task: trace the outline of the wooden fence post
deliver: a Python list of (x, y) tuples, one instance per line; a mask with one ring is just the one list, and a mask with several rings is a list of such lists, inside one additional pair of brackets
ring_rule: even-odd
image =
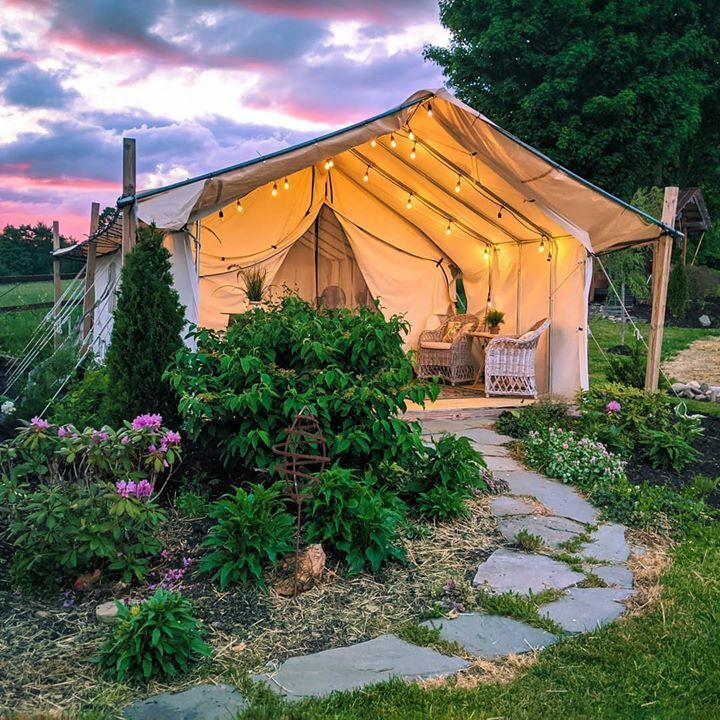
[[(136, 143), (134, 138), (123, 138), (123, 184), (122, 193), (123, 197), (134, 196), (136, 192)], [(122, 212), (122, 259), (123, 265), (127, 255), (134, 248), (136, 239), (136, 203), (132, 203), (124, 206)]]
[[(89, 344), (94, 320), (95, 286), (96, 252), (96, 239), (91, 239), (88, 244), (86, 261), (85, 282), (85, 290), (83, 306), (83, 350), (86, 350)], [(92, 238), (98, 230), (99, 222), (99, 203), (93, 202), (91, 205), (89, 237)]]
[[(57, 256), (53, 256), (53, 275), (54, 297), (53, 315), (54, 319), (54, 345), (56, 349), (60, 345), (61, 335), (61, 329), (59, 317), (61, 309), (60, 302), (62, 292), (60, 266), (60, 260)], [(53, 252), (57, 251), (60, 247), (59, 221), (53, 221), (52, 226), (52, 242)]]
[[(664, 328), (668, 284), (673, 243), (673, 236), (665, 234), (655, 242), (653, 250), (651, 330), (649, 339), (645, 383), (645, 390), (657, 390), (658, 386), (663, 334)], [(675, 223), (679, 191), (679, 187), (665, 187), (662, 221), (666, 226), (674, 228)]]

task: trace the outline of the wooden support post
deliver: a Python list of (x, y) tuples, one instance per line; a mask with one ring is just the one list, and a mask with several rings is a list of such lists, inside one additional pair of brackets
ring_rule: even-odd
[[(136, 146), (135, 139), (129, 138), (123, 138), (123, 188), (122, 193), (123, 197), (134, 196), (136, 192)], [(124, 263), (127, 255), (135, 247), (137, 225), (136, 216), (136, 206), (134, 202), (123, 207), (122, 216), (122, 262)]]
[[(664, 235), (655, 242), (653, 250), (652, 293), (651, 328), (648, 349), (645, 383), (645, 390), (657, 390), (658, 386), (661, 354), (665, 317), (668, 284), (673, 243), (673, 237), (669, 235)], [(676, 214), (679, 191), (678, 187), (665, 187), (662, 222), (669, 227), (674, 227)]]
[[(62, 293), (60, 266), (60, 259), (54, 255), (53, 260), (53, 275), (54, 297), (54, 307), (53, 311), (54, 321), (54, 345), (56, 349), (60, 345), (61, 335), (61, 328), (59, 318), (61, 309), (60, 304), (60, 300)], [(60, 247), (59, 221), (53, 221), (52, 226), (52, 241), (53, 251), (57, 251)]]
[[(95, 288), (96, 250), (96, 240), (92, 239), (88, 242), (85, 276), (85, 290), (83, 306), (83, 350), (87, 349), (90, 343), (90, 338), (92, 330), (94, 318)], [(100, 208), (99, 203), (91, 203), (89, 236), (92, 238), (98, 230), (99, 220), (99, 212)]]

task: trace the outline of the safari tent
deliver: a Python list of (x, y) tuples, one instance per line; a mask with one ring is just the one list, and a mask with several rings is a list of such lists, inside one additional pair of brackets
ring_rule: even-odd
[(109, 337), (112, 300), (123, 256), (133, 246), (135, 222), (153, 223), (164, 231), (172, 257), (175, 282), (190, 322), (213, 328), (226, 328), (229, 316), (247, 308), (239, 273), (252, 267), (263, 271), (274, 293), (286, 287), (315, 302), (331, 287), (340, 303), (352, 307), (378, 300), (384, 313), (403, 313), (412, 327), (405, 344), (412, 349), (432, 315), (452, 312), (459, 278), (467, 298), (467, 312), (483, 317), (489, 307), (505, 311), (504, 332), (520, 334), (543, 317), (552, 321), (537, 350), (538, 390), (568, 395), (587, 385), (587, 308), (592, 255), (672, 235), (676, 231), (570, 172), (443, 90), (417, 92), (403, 103), (379, 115), (310, 141), (166, 187), (136, 192), (130, 183), (117, 203), (121, 217), (70, 252), (96, 251), (94, 347), (102, 355)]

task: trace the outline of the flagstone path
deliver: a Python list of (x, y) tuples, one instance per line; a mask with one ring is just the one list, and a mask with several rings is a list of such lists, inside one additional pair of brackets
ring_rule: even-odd
[[(525, 595), (551, 589), (562, 595), (538, 608), (538, 616), (551, 620), (567, 634), (589, 632), (618, 618), (624, 611), (623, 603), (632, 594), (633, 576), (627, 562), (631, 556), (644, 554), (644, 548), (628, 546), (623, 525), (598, 521), (598, 511), (571, 487), (528, 470), (512, 457), (506, 446), (512, 439), (499, 434), (492, 428), (498, 412), (470, 411), (462, 413), (436, 413), (420, 416), (426, 441), (447, 432), (467, 437), (485, 458), (494, 474), (508, 483), (509, 494), (491, 498), (488, 509), (497, 520), (499, 532), (510, 546), (497, 549), (475, 569), (473, 585), (491, 594), (510, 592)], [(409, 680), (447, 677), (469, 666), (467, 660), (406, 642), (393, 635), (383, 635), (369, 641), (288, 659), (275, 669), (252, 678), (289, 700), (326, 696), (333, 692), (359, 688), (397, 677)], [(442, 639), (459, 644), (471, 657), (490, 659), (541, 649), (560, 640), (560, 636), (510, 618), (482, 613), (464, 613), (456, 618), (425, 621), (424, 626), (438, 629)], [(127, 720), (230, 720), (245, 703), (235, 690), (226, 686), (201, 685), (183, 693), (167, 694), (134, 703), (124, 713)], [(572, 568), (564, 561), (572, 554)]]

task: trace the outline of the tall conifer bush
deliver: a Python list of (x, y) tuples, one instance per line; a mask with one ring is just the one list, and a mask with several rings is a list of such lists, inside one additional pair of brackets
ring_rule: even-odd
[(106, 360), (109, 379), (109, 394), (107, 398), (107, 415), (115, 424), (143, 413), (161, 413), (168, 423), (177, 417), (177, 395), (168, 383), (162, 379), (164, 370), (182, 344), (181, 331), (185, 323), (184, 309), (173, 286), (169, 252), (162, 246), (163, 236), (153, 227), (139, 228), (137, 245), (128, 256), (123, 267), (111, 341)]

